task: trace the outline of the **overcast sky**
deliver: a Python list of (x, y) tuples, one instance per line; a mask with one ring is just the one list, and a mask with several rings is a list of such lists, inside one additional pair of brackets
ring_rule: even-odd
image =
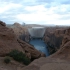
[(22, 24), (24, 22), (27, 24), (48, 24), (63, 25), (70, 25), (70, 0), (0, 0), (0, 20), (2, 20), (7, 23), (12, 24), (15, 22), (18, 22)]

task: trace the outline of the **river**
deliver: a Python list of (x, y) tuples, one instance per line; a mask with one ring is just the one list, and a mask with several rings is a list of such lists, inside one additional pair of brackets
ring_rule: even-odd
[(49, 56), (49, 52), (48, 51), (47, 46), (43, 40), (39, 39), (32, 39), (32, 41), (31, 39), (29, 43), (33, 45), (35, 48), (41, 52), (42, 52), (47, 56)]

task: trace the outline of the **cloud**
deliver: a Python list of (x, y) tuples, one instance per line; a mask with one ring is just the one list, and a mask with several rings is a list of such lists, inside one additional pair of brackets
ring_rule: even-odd
[(35, 23), (40, 24), (53, 24), (60, 25), (58, 24), (62, 25), (61, 24), (65, 25), (68, 24), (69, 26), (70, 19), (69, 21), (70, 17), (69, 18), (70, 14), (70, 8), (69, 10), (70, 6), (70, 3), (69, 5), (70, 1), (68, 0), (21, 0), (23, 1), (16, 0), (18, 1), (14, 0), (0, 0), (0, 19), (1, 19), (7, 22), (8, 23), (20, 22), (20, 23), (24, 22), (28, 24), (30, 23), (34, 23), (35, 25)]
[(3, 2), (5, 3), (1, 2), (0, 3), (0, 14), (5, 13), (5, 12), (10, 10), (13, 9), (19, 8), (23, 5), (13, 3)]
[(5, 19), (3, 20), (7, 22), (7, 20), (15, 19), (14, 18), (15, 14), (20, 13), (18, 11), (22, 6), (22, 4), (19, 4), (11, 2), (7, 2), (3, 0), (4, 1), (0, 1), (0, 18), (1, 20)]
[(69, 10), (70, 5), (58, 5), (60, 6), (56, 6), (54, 10), (54, 12), (61, 15), (66, 14), (70, 12), (70, 8)]

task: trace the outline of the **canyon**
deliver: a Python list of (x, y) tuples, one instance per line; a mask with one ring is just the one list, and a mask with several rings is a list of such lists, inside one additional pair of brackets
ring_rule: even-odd
[[(28, 43), (29, 41), (29, 34), (27, 28), (23, 26), (18, 23), (16, 23), (9, 28), (5, 26), (7, 25), (4, 22), (0, 21), (0, 61), (1, 59), (0, 64), (0, 70), (13, 70), (11, 69), (16, 70), (70, 70), (70, 66), (69, 68), (70, 64), (70, 27), (46, 27), (45, 35), (44, 35), (43, 39), (48, 46), (49, 52), (51, 55), (47, 57), (45, 57), (45, 54), (41, 53), (43, 52), (40, 52), (33, 47), (33, 46)], [(13, 60), (12, 65), (11, 63), (7, 65), (2, 62), (3, 59), (6, 55), (8, 53), (12, 50), (14, 49), (18, 49), (17, 50), (21, 51), (26, 54), (27, 57), (31, 59), (34, 59), (33, 63), (32, 61), (28, 66), (23, 66), (22, 64), (18, 63)], [(10, 68), (8, 67), (9, 65), (10, 67)], [(3, 67), (2, 65), (3, 63)]]

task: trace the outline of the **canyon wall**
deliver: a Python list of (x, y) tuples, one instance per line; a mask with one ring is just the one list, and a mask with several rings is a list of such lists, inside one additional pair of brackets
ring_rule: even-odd
[(46, 31), (44, 36), (44, 40), (48, 46), (49, 52), (51, 54), (57, 51), (60, 47), (60, 46), (62, 43), (63, 38), (65, 34), (66, 30), (68, 27), (59, 27), (55, 28), (57, 27), (53, 27), (51, 28), (46, 28)]
[(66, 29), (62, 42), (62, 43), (59, 50), (54, 54), (53, 53), (52, 57), (59, 58), (63, 59), (70, 60), (70, 28)]

